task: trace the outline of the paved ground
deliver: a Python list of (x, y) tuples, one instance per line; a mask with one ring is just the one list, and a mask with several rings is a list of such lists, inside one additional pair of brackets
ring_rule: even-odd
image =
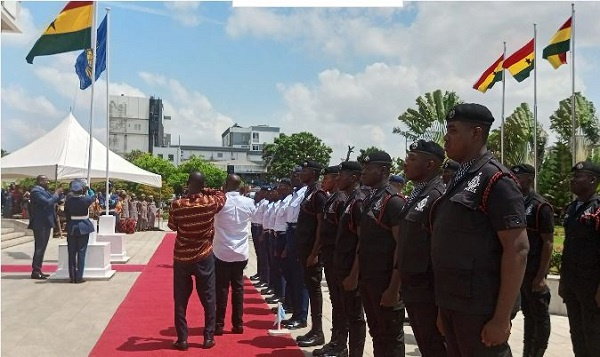
[[(1, 356), (87, 356), (140, 273), (117, 272), (112, 279), (105, 281), (90, 281), (80, 285), (47, 281), (30, 280), (29, 273), (1, 273), (1, 332)], [(128, 264), (146, 264), (162, 239), (164, 232), (145, 232), (126, 236), (126, 251), (131, 258)], [(552, 316), (552, 332), (549, 349), (545, 356), (554, 357), (566, 357), (573, 356), (570, 343), (568, 322), (565, 317)], [(33, 242), (5, 249), (1, 251), (2, 264), (19, 264), (30, 265), (33, 248)], [(510, 343), (515, 356), (521, 355), (523, 324), (522, 315), (518, 314), (514, 322)], [(324, 325), (327, 340), (330, 336), (331, 318), (330, 302), (324, 282)], [(407, 356), (420, 356), (410, 326), (405, 326)], [(57, 264), (59, 239), (51, 239), (47, 250), (45, 262), (51, 264)], [(249, 276), (255, 274), (255, 258), (252, 254), (245, 274)], [(364, 356), (372, 356), (372, 343), (368, 335)], [(304, 334), (308, 329), (293, 331), (293, 336)], [(311, 355), (312, 349), (304, 349), (306, 355)]]

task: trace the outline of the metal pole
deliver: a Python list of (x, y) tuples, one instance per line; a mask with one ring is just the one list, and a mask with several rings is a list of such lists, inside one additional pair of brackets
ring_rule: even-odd
[(110, 105), (109, 96), (109, 72), (110, 68), (109, 63), (109, 33), (110, 28), (109, 13), (111, 9), (108, 7), (105, 8), (106, 14), (106, 47), (105, 51), (106, 60), (105, 58), (106, 68), (106, 182), (105, 186), (106, 190), (105, 202), (106, 210), (106, 215), (109, 216), (109, 200), (110, 196), (109, 183), (109, 139), (110, 141), (109, 130), (110, 126), (109, 119), (110, 115), (109, 114)]
[[(504, 143), (505, 111), (505, 91), (506, 83), (505, 76), (506, 70), (503, 64), (502, 69), (502, 96), (501, 119), (501, 162), (504, 166)], [(503, 63), (506, 57), (506, 43), (504, 40), (503, 45)]]
[(92, 59), (91, 69), (92, 73), (91, 77), (92, 81), (91, 86), (91, 99), (90, 108), (89, 131), (88, 160), (87, 173), (87, 181), (91, 188), (91, 170), (92, 158), (93, 136), (92, 134), (93, 130), (94, 106), (94, 97), (95, 77), (96, 51), (97, 42), (96, 33), (96, 13), (97, 9), (96, 2), (93, 2), (92, 19), (92, 29), (91, 33), (92, 39), (91, 43)]
[(574, 3), (571, 4), (572, 10), (571, 33), (571, 64), (572, 94), (571, 99), (572, 131), (572, 165), (574, 166), (577, 160), (576, 155), (577, 146), (576, 143), (576, 112), (575, 105), (576, 107), (575, 94), (575, 14)]
[(534, 24), (534, 56), (533, 60), (534, 68), (534, 118), (533, 139), (534, 139), (533, 150), (533, 163), (534, 169), (534, 190), (537, 190), (537, 178), (538, 180), (537, 171), (538, 167), (537, 162), (537, 52), (537, 26), (538, 25)]

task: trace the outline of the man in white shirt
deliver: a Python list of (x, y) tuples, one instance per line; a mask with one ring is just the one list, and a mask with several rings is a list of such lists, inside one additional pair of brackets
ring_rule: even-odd
[(263, 254), (266, 254), (266, 263), (268, 267), (268, 287), (260, 291), (261, 295), (271, 295), (275, 293), (275, 288), (276, 278), (274, 275), (275, 271), (273, 269), (273, 250), (271, 237), (273, 232), (274, 219), (272, 219), (276, 208), (276, 201), (278, 201), (278, 194), (276, 190), (272, 189), (268, 191), (267, 198), (269, 202), (266, 207), (263, 217), (263, 242), (262, 246)]
[(263, 241), (263, 232), (262, 223), (264, 211), (267, 203), (269, 202), (265, 199), (268, 187), (266, 186), (261, 186), (260, 190), (256, 194), (254, 200), (256, 209), (251, 219), (251, 226), (252, 240), (257, 260), (257, 273), (249, 279), (255, 282), (255, 287), (260, 288), (264, 288), (268, 286), (268, 267), (266, 267), (266, 256), (262, 255), (261, 245)]
[(216, 287), (216, 322), (215, 335), (223, 335), (224, 322), (230, 283), (232, 291), (232, 332), (238, 334), (243, 333), (243, 271), (248, 261), (249, 247), (248, 238), (250, 234), (250, 220), (255, 211), (255, 206), (253, 200), (239, 194), (241, 180), (239, 176), (231, 174), (227, 176), (225, 188), (227, 200), (222, 210), (215, 216), (213, 250), (215, 257)]

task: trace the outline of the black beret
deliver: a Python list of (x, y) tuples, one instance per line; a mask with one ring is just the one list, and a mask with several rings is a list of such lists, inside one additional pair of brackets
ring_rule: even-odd
[(573, 172), (582, 171), (587, 172), (595, 176), (600, 177), (600, 166), (597, 164), (593, 162), (589, 161), (583, 161), (578, 163), (570, 170)]
[(339, 172), (339, 165), (335, 165), (337, 166), (330, 166), (323, 169), (322, 173), (323, 175), (334, 174), (338, 174)]
[(320, 170), (324, 167), (321, 164), (315, 161), (311, 160), (305, 160), (300, 166), (303, 168), (310, 168), (318, 170)]
[(399, 175), (391, 175), (389, 178), (389, 182), (396, 183), (405, 183), (405, 180), (403, 176)]
[(456, 161), (449, 159), (447, 159), (443, 166), (444, 171), (445, 170), (452, 171), (458, 171), (458, 170), (460, 166)]
[(372, 163), (377, 164), (381, 164), (390, 165), (392, 162), (391, 156), (386, 152), (384, 151), (376, 151), (368, 155), (366, 155), (363, 161), (364, 164), (370, 164)]
[(463, 104), (459, 104), (452, 108), (448, 113), (446, 117), (446, 122), (458, 121), (462, 121), (478, 123), (490, 126), (494, 121), (493, 115), (488, 108), (482, 105), (474, 103), (465, 103)]
[(355, 161), (345, 161), (347, 162), (342, 162), (339, 166), (339, 170), (341, 171), (362, 172), (362, 166), (359, 162)]
[(267, 191), (271, 188), (267, 185), (264, 185), (260, 187), (260, 190), (264, 190)]
[(302, 167), (303, 166), (298, 165), (294, 166), (294, 167), (292, 171), (294, 173), (298, 173), (302, 171)]
[(524, 174), (535, 175), (535, 168), (531, 165), (523, 163), (524, 164), (519, 164), (512, 167), (511, 166), (511, 171), (515, 174)]
[(443, 161), (445, 157), (444, 149), (440, 145), (433, 141), (427, 141), (420, 139), (417, 141), (412, 143), (409, 148), (409, 152), (418, 152), (427, 154), (438, 158)]
[(279, 184), (291, 185), (292, 184), (290, 179), (288, 178), (282, 178), (279, 182)]

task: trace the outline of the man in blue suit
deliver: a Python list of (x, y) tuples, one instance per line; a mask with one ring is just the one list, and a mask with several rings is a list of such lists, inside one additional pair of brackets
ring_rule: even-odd
[(66, 229), (67, 233), (69, 277), (71, 283), (84, 283), (83, 277), (86, 252), (90, 233), (94, 232), (94, 226), (90, 220), (88, 214), (90, 205), (95, 201), (95, 197), (84, 193), (86, 191), (82, 182), (77, 180), (73, 180), (70, 185), (71, 192), (67, 196), (65, 204), (65, 213), (67, 221)]
[(34, 236), (34, 252), (31, 278), (41, 280), (45, 279), (50, 275), (42, 273), (42, 264), (45, 252), (49, 239), (51, 231), (56, 221), (55, 204), (61, 199), (63, 189), (59, 187), (55, 191), (54, 195), (48, 191), (48, 178), (44, 175), (39, 175), (36, 179), (36, 185), (32, 188), (30, 198), (30, 219), (28, 228), (33, 230)]

